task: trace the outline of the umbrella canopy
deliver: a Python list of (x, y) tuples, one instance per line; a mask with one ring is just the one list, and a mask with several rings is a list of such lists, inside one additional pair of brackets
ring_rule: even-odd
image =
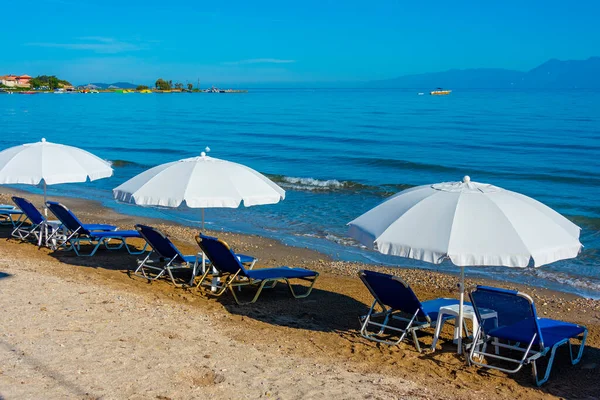
[(141, 173), (122, 184), (113, 190), (114, 197), (118, 200), (137, 204), (170, 207), (178, 207), (184, 203), (191, 208), (237, 208), (243, 202), (244, 206), (274, 204), (285, 198), (285, 191), (276, 184), (260, 173), (250, 168), (240, 164), (210, 157), (203, 152), (200, 157), (194, 157), (159, 165)]
[(466, 176), (463, 182), (451, 182), (420, 186), (400, 192), (349, 223), (351, 236), (382, 253), (411, 258), (437, 264), (447, 259), (458, 266), (492, 266), (527, 267), (531, 260), (536, 267), (560, 260), (576, 257), (582, 246), (579, 240), (580, 228), (558, 213), (540, 202), (521, 194), (490, 185), (473, 182)]
[(461, 303), (458, 329), (462, 329), (462, 306), (464, 295), (464, 266), (491, 266), (524, 267), (531, 265), (537, 267), (560, 260), (576, 257), (582, 248), (579, 238), (581, 228), (542, 203), (521, 194), (490, 185), (472, 182), (467, 175), (462, 182), (449, 182), (415, 187), (398, 193), (349, 223), (349, 234), (363, 244), (384, 254), (400, 256), (438, 264), (448, 259), (457, 266), (461, 266)]
[(0, 184), (22, 184), (37, 185), (43, 180), (45, 184), (50, 185), (64, 183), (85, 182), (89, 177), (90, 181), (103, 178), (110, 177), (113, 173), (110, 163), (84, 150), (75, 147), (48, 142), (43, 138), (40, 142), (25, 144), (9, 148), (0, 152)]

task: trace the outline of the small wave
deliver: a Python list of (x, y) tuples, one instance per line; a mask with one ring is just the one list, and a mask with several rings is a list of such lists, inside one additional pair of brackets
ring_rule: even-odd
[(111, 165), (114, 168), (135, 167), (146, 168), (147, 166), (142, 164), (127, 160), (124, 160), (119, 159), (115, 160), (107, 160)]
[(362, 249), (366, 249), (366, 246), (363, 245), (359, 243), (355, 240), (348, 237), (342, 237), (329, 233), (325, 235), (325, 239), (345, 246), (350, 246), (362, 248)]
[(366, 249), (366, 247), (355, 240), (349, 237), (343, 237), (330, 233), (324, 232), (319, 233), (321, 234), (313, 233), (302, 233), (294, 234), (297, 236), (320, 239), (325, 239), (332, 242), (345, 246)]
[(292, 177), (277, 175), (271, 175), (270, 178), (275, 182), (279, 183), (282, 187), (293, 190), (318, 191), (326, 191), (350, 189), (351, 190), (358, 190), (370, 188), (369, 186), (357, 182), (349, 181), (342, 181), (335, 179), (321, 180), (309, 177), (305, 178), (301, 177)]
[[(574, 288), (576, 293), (583, 293), (586, 297), (590, 296), (597, 299), (600, 292), (600, 282), (598, 279), (587, 277), (579, 277), (560, 272), (549, 272), (542, 270), (536, 270), (534, 275), (538, 278), (544, 279), (548, 281), (557, 283), (562, 286)], [(592, 293), (596, 293), (593, 296)]]

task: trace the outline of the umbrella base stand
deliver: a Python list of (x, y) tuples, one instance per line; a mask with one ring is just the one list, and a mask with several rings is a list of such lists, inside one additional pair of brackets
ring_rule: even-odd
[(219, 288), (220, 284), (220, 277), (213, 277), (211, 283), (211, 292), (216, 293)]

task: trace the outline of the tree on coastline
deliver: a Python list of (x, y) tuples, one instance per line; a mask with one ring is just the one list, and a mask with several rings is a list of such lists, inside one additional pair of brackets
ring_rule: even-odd
[(181, 83), (177, 82), (175, 85), (175, 88), (180, 90), (184, 88), (182, 87), (185, 86)]
[(149, 88), (148, 86), (144, 85), (138, 85), (136, 88), (137, 91), (146, 90), (150, 89)]
[(161, 78), (159, 78), (155, 83), (155, 85), (156, 89), (161, 90), (171, 90), (172, 87), (171, 82), (173, 81), (166, 81)]
[(193, 84), (189, 83), (187, 85), (187, 89), (191, 91), (193, 88)]
[(53, 90), (62, 86), (72, 86), (68, 81), (59, 79), (55, 76), (50, 76), (42, 75), (31, 79), (30, 82), (30, 88), (37, 88), (46, 87), (50, 90)]

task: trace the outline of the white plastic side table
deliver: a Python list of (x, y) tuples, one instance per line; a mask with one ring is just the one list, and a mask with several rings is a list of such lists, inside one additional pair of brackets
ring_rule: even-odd
[(62, 223), (59, 221), (52, 220), (48, 220), (43, 223), (40, 235), (38, 245), (40, 248), (44, 244), (49, 247), (54, 248), (57, 244), (57, 236), (62, 238), (66, 238), (66, 233), (62, 233), (58, 232), (62, 227)]
[[(447, 317), (451, 316), (455, 317), (455, 321), (458, 321), (459, 311), (459, 304), (447, 306), (439, 308), (437, 323), (433, 341), (431, 348), (431, 351), (435, 351), (435, 348), (444, 323)], [(463, 321), (469, 319), (472, 321), (473, 333), (477, 332), (479, 328), (479, 324), (476, 316), (473, 307), (469, 305), (463, 305)], [(497, 322), (497, 313), (493, 310), (480, 310), (482, 319), (487, 319), (494, 318)], [(454, 337), (454, 342), (457, 342), (459, 335), (459, 326), (455, 322)]]

